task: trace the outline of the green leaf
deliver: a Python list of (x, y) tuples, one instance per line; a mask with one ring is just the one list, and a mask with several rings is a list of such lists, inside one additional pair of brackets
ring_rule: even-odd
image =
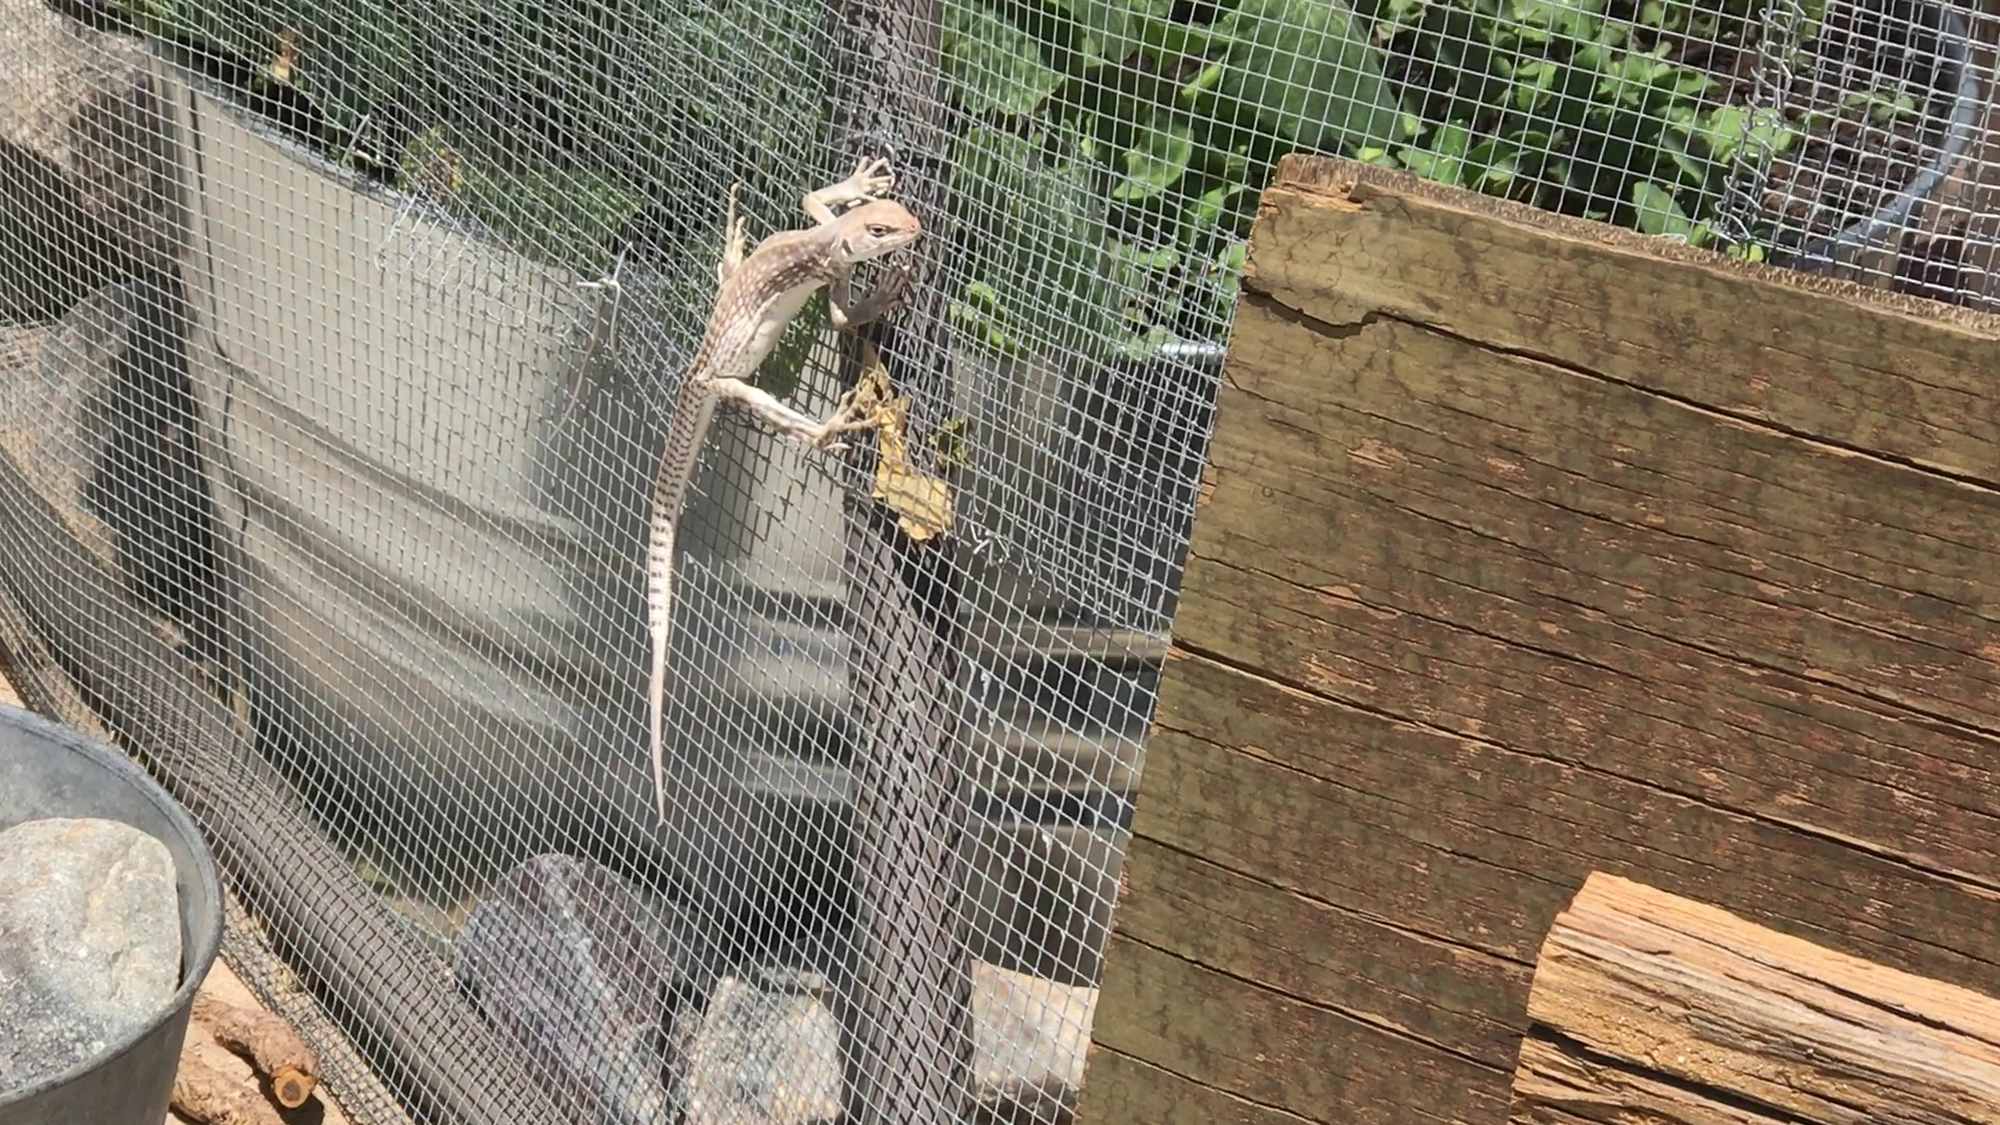
[(1432, 147), (1441, 156), (1454, 159), (1462, 159), (1471, 148), (1471, 133), (1462, 125), (1454, 123), (1441, 129)]
[(1046, 63), (1038, 40), (977, 0), (960, 0), (947, 6), (941, 40), (945, 71), (956, 88), (962, 104), (971, 113), (1029, 114), (1063, 83), (1065, 77)]
[(1004, 129), (977, 125), (958, 136), (952, 150), (953, 186), (964, 202), (966, 266), (973, 280), (958, 296), (966, 307), (953, 312), (989, 347), (1019, 347), (1017, 323), (1029, 339), (1048, 340), (1047, 310), (1057, 310), (1088, 339), (1109, 339), (1119, 330), (1116, 298), (1105, 276), (1106, 196), (1092, 181), (1094, 162), (1082, 155), (1083, 137), (1065, 129), (1032, 139)]
[(1134, 145), (1126, 149), (1122, 155), (1124, 178), (1111, 192), (1112, 198), (1121, 202), (1134, 202), (1154, 197), (1166, 191), (1186, 172), (1194, 151), (1192, 127), (1186, 120), (1172, 119), (1162, 125), (1157, 123), (1142, 130)]
[(1505, 194), (1522, 172), (1522, 152), (1518, 143), (1502, 138), (1492, 138), (1474, 147), (1465, 158), (1470, 171), (1468, 178), (1472, 186), (1490, 193)]
[(1689, 135), (1677, 130), (1667, 130), (1658, 137), (1658, 151), (1672, 171), (1676, 181), (1686, 187), (1699, 190), (1705, 188), (1724, 173), (1722, 163), (1692, 150), (1688, 145)]
[(1230, 242), (1217, 254), (1198, 280), (1207, 295), (1205, 314), (1210, 322), (1209, 328), (1218, 331), (1225, 327), (1233, 313), (1240, 293), (1240, 281), (1247, 257), (1247, 240), (1237, 239)]
[(1138, 273), (1128, 273), (1128, 277), (1142, 283), (1151, 279), (1143, 278), (1143, 271), (1165, 270), (1177, 265), (1180, 259), (1179, 249), (1171, 245), (1163, 245), (1148, 247), (1126, 242), (1117, 242), (1112, 247), (1112, 256), (1120, 265)]
[(1463, 125), (1454, 123), (1444, 126), (1435, 133), (1427, 146), (1406, 148), (1400, 155), (1404, 165), (1418, 176), (1449, 186), (1462, 186), (1467, 183), (1466, 155), (1471, 145), (1471, 135)]
[(960, 329), (971, 333), (974, 339), (988, 348), (1003, 355), (1018, 356), (1024, 351), (1020, 341), (1011, 330), (1006, 303), (996, 288), (986, 282), (974, 280), (965, 286), (963, 299), (949, 302), (947, 315)]
[(1562, 69), (1554, 61), (1536, 60), (1520, 65), (1515, 71), (1514, 82), (1508, 92), (1507, 99), (1513, 108), (1525, 113), (1537, 110), (1550, 99)]
[(1229, 71), (1221, 83), (1222, 93), (1247, 105), (1265, 128), (1286, 138), (1299, 150), (1332, 153), (1342, 146), (1385, 145), (1397, 139), (1401, 106), (1384, 79), (1379, 51), (1368, 42), (1344, 0), (1246, 0), (1220, 23), (1230, 38)]
[(1753, 263), (1765, 261), (1767, 257), (1767, 250), (1761, 243), (1751, 242), (1730, 244), (1723, 249), (1726, 256), (1739, 260)]
[(1633, 182), (1629, 195), (1636, 212), (1636, 226), (1641, 232), (1654, 235), (1676, 236), (1692, 242), (1695, 231), (1695, 225), (1669, 191), (1651, 182), (1642, 180)]
[(1767, 107), (1753, 110), (1735, 106), (1722, 106), (1711, 111), (1699, 122), (1698, 133), (1716, 162), (1725, 163), (1735, 158), (1745, 140), (1745, 123), (1749, 122), (1748, 139), (1754, 151), (1768, 150), (1773, 153), (1783, 153), (1791, 144), (1797, 135), (1786, 123), (1781, 112)]
[(1171, 10), (1171, 0), (1055, 0), (1052, 6), (1073, 20), (1077, 29), (1074, 43), (1092, 65), (1103, 66), (1121, 63), (1141, 47), (1149, 21), (1166, 19)]
[(1520, 164), (1518, 156), (1508, 155), (1495, 160), (1481, 171), (1476, 185), (1480, 190), (1498, 194), (1505, 194), (1515, 181), (1520, 171)]
[(1174, 18), (1172, 0), (1140, 0), (1129, 5), (1139, 49), (1159, 62), (1171, 65), (1184, 58), (1211, 58), (1227, 36), (1223, 25)]
[(1523, 28), (1533, 28), (1539, 33), (1530, 41), (1538, 43), (1547, 42), (1552, 34), (1568, 40), (1588, 40), (1594, 38), (1603, 25), (1604, 0), (1512, 0), (1510, 16), (1513, 23)]
[(1914, 112), (1917, 106), (1916, 100), (1909, 94), (1891, 87), (1882, 87), (1876, 89), (1850, 92), (1842, 98), (1842, 107), (1850, 109), (1865, 108), (1869, 119), (1879, 125), (1885, 125)]
[(1224, 64), (1218, 60), (1206, 66), (1191, 80), (1180, 89), (1179, 98), (1184, 105), (1191, 105), (1204, 94), (1215, 88), (1220, 82), (1225, 72)]
[(1004, 328), (993, 312), (971, 301), (951, 301), (948, 306), (948, 317), (961, 331), (970, 333), (974, 341), (1003, 356), (1013, 357), (1021, 355), (1024, 350), (1018, 340)]
[[(1249, 185), (1241, 183), (1225, 183), (1209, 190), (1195, 200), (1188, 210), (1186, 220), (1191, 227), (1198, 231), (1224, 227), (1223, 220), (1236, 197), (1249, 191)], [(1365, 156), (1357, 158), (1365, 160)]]

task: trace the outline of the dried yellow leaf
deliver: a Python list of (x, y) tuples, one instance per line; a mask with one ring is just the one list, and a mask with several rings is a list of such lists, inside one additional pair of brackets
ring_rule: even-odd
[(878, 454), (872, 496), (898, 514), (900, 529), (912, 539), (923, 543), (951, 529), (954, 516), (954, 495), (948, 483), (911, 466), (907, 430), (909, 400), (893, 393), (886, 367), (873, 347), (863, 344), (863, 370), (855, 391), (855, 404), (877, 420)]

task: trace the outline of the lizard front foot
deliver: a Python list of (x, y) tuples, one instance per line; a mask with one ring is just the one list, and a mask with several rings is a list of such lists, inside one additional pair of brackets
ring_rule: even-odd
[(846, 180), (846, 185), (854, 194), (855, 198), (864, 200), (880, 198), (894, 188), (894, 177), (885, 158), (864, 159), (858, 163), (855, 172)]
[(738, 195), (741, 185), (740, 181), (730, 187), (725, 224), (725, 234), (723, 255), (717, 266), (717, 287), (724, 286), (744, 260), (747, 247), (745, 217), (738, 212)]
[(904, 297), (912, 282), (913, 264), (906, 262), (889, 268), (875, 290), (860, 299), (853, 298), (849, 282), (845, 277), (838, 279), (830, 291), (830, 310), (832, 323), (836, 330), (844, 331), (862, 327), (880, 319)]

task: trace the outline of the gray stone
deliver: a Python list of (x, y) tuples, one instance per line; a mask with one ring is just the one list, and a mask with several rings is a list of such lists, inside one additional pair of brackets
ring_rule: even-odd
[(533, 857), (502, 879), (471, 914), (456, 941), (456, 971), (489, 1021), (522, 1051), (531, 1070), (552, 1097), (596, 1119), (630, 1125), (674, 1120), (673, 1090), (667, 1081), (669, 1036), (681, 975), (670, 936), (622, 878), (595, 862), (554, 854)]
[(829, 1007), (811, 992), (761, 988), (740, 977), (722, 977), (712, 991), (688, 1054), (687, 1125), (794, 1125), (839, 1119), (841, 1084), (837, 1025)]
[[(839, 1119), (841, 1082), (837, 1025), (823, 988), (760, 986), (740, 977), (725, 977), (716, 985), (688, 1049), (687, 1125), (800, 1125)], [(979, 961), (972, 965), (974, 1051), (972, 1076), (979, 1120), (1052, 1122), (1066, 1115), (1081, 1084), (1097, 990), (1043, 980)]]
[(1098, 994), (1095, 988), (1065, 985), (977, 962), (973, 965), (974, 1031), (974, 1079), (981, 1103), (1071, 1104), (1082, 1083), (1091, 1023)]
[(149, 834), (119, 822), (92, 818), (50, 818), (23, 823), (0, 833), (0, 1090), (15, 1088), (74, 1067), (147, 1025), (169, 1004), (180, 982), (181, 936), (174, 863), (165, 846)]

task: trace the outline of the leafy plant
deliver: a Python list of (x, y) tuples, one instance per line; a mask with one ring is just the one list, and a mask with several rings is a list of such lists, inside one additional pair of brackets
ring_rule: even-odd
[(953, 157), (962, 218), (969, 228), (975, 280), (960, 295), (953, 312), (977, 341), (1013, 353), (1067, 325), (1085, 349), (1143, 356), (1176, 337), (1213, 337), (1231, 314), (1251, 211), (1270, 167), (1280, 153), (1387, 143), (1407, 133), (1407, 123), (1380, 65), (1343, 0), (1226, 0), (1207, 6), (1162, 0), (949, 0), (942, 46), (956, 106), (967, 120)]
[[(1771, 26), (1794, 44), (1823, 18), (1823, 0), (1763, 12), (1765, 0), (944, 0), (940, 48), (957, 123), (950, 157), (972, 276), (950, 308), (969, 339), (1008, 353), (1063, 335), (1084, 350), (1142, 356), (1177, 338), (1216, 339), (1232, 314), (1253, 210), (1277, 157), (1288, 152), (1344, 153), (1442, 182), (1707, 244), (1733, 162), (1795, 144), (1798, 125), (1735, 105), (1698, 51), (1747, 50)], [(620, 240), (637, 231), (665, 247), (706, 238), (675, 204), (688, 159), (744, 182), (744, 201), (791, 198), (798, 186), (774, 178), (813, 158), (828, 99), (822, 0), (441, 0), (419, 7), (369, 0), (120, 0), (143, 10), (147, 27), (202, 35), (250, 59), (265, 59), (282, 31), (303, 32), (299, 81), (350, 144), (326, 156), (351, 161), (373, 147), (393, 175), (411, 138), (428, 138), (460, 155), (452, 201), (523, 249), (590, 275), (608, 268)], [(1882, 126), (1915, 108), (1894, 90), (1856, 93), (1839, 112)]]
[[(977, 232), (974, 275), (954, 309), (977, 340), (1009, 352), (1067, 327), (1108, 350), (1142, 354), (1175, 337), (1213, 338), (1229, 319), (1254, 204), (1277, 157), (1288, 151), (1342, 153), (1438, 181), (1712, 246), (1715, 215), (1737, 160), (1788, 150), (1799, 134), (1781, 115), (1735, 105), (1698, 52), (1751, 49), (1762, 25), (1760, 0), (1354, 0), (1185, 0), (948, 0), (944, 54), (956, 104), (966, 119), (955, 166), (966, 219)], [(1823, 0), (1805, 0), (1801, 35), (1823, 18)], [(1861, 110), (1879, 122), (1898, 105), (1870, 100)]]
[(1885, 85), (1865, 90), (1851, 91), (1841, 96), (1838, 113), (1814, 112), (1808, 119), (1817, 126), (1829, 127), (1839, 121), (1850, 118), (1880, 127), (1885, 127), (1914, 116), (1919, 109), (1917, 100), (1913, 95), (1894, 85)]
[(1714, 5), (1642, 0), (1632, 9), (1613, 9), (1618, 0), (1381, 0), (1375, 37), (1413, 73), (1432, 76), (1420, 111), (1432, 124), (1410, 143), (1383, 154), (1382, 163), (1399, 164), (1427, 177), (1511, 197), (1553, 210), (1634, 226), (1693, 234), (1698, 223), (1678, 224), (1672, 215), (1713, 216), (1733, 162), (1746, 141), (1775, 153), (1792, 144), (1794, 132), (1775, 114), (1755, 115), (1724, 100), (1713, 75), (1678, 58), (1692, 37), (1746, 47), (1752, 30), (1748, 0), (1726, 0)]

